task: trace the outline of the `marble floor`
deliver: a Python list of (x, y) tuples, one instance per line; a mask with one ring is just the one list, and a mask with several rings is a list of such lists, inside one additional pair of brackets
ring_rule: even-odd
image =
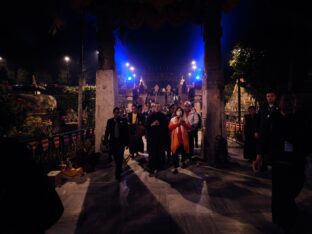
[[(172, 174), (169, 168), (158, 172), (156, 176), (150, 176), (148, 172), (144, 170), (147, 160), (147, 155), (142, 155), (133, 160), (125, 161), (121, 183), (114, 179), (114, 163), (106, 164), (101, 161), (96, 171), (67, 182), (57, 189), (65, 208), (62, 218), (46, 233), (51, 234), (89, 233), (94, 234), (101, 233), (105, 234), (124, 233), (156, 233), (188, 233), (192, 234), (223, 233), (236, 234), (277, 233), (282, 233), (280, 229), (271, 223), (270, 202), (271, 183), (269, 174), (256, 174), (252, 172), (249, 164), (242, 159), (241, 149), (232, 144), (228, 144), (231, 158), (230, 167), (226, 169), (214, 168), (203, 162), (198, 161), (184, 169), (179, 168), (179, 174)], [(298, 197), (297, 202), (300, 208), (312, 212), (312, 190), (306, 187)], [(306, 215), (300, 221), (305, 227), (305, 233), (312, 233), (312, 215)]]

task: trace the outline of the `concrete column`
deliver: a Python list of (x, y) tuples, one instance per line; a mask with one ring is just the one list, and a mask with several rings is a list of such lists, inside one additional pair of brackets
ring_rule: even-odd
[(96, 123), (95, 148), (96, 152), (100, 151), (101, 140), (105, 132), (107, 120), (113, 116), (113, 109), (118, 102), (117, 97), (117, 82), (115, 76), (115, 70), (98, 70), (96, 74), (96, 110), (95, 117)]
[(225, 129), (224, 100), (224, 96), (223, 92), (224, 88), (223, 72), (221, 66), (221, 36), (222, 32), (221, 23), (221, 1), (215, 0), (211, 0), (206, 3), (205, 9), (207, 17), (204, 26), (205, 57), (205, 77), (203, 83), (203, 125), (202, 154), (203, 158), (207, 160), (210, 164), (214, 165), (223, 160), (217, 152), (216, 139), (218, 137), (222, 137), (226, 140)]
[(126, 93), (126, 99), (127, 103), (126, 107), (128, 111), (131, 111), (132, 110), (133, 100), (133, 94), (131, 89), (129, 90), (127, 90)]
[(202, 90), (196, 89), (195, 90), (194, 103), (194, 107), (198, 113), (201, 113), (202, 109), (202, 104), (201, 106), (202, 100)]
[(112, 24), (109, 18), (105, 18), (105, 16), (98, 17), (98, 24), (99, 54), (99, 68), (96, 74), (96, 102), (95, 125), (96, 129), (95, 140), (95, 151), (100, 153), (100, 147), (101, 141), (105, 131), (107, 120), (113, 116), (113, 109), (118, 103), (118, 82), (115, 73), (114, 48), (115, 43)]

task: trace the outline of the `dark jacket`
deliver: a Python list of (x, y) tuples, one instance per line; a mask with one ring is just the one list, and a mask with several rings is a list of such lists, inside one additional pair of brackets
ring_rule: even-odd
[(255, 137), (255, 132), (258, 132), (259, 126), (259, 117), (257, 113), (253, 118), (250, 114), (248, 114), (244, 116), (244, 121), (245, 119), (244, 126), (244, 134), (247, 139), (251, 139)]
[(0, 214), (2, 218), (0, 221), (1, 233), (42, 233), (56, 223), (63, 213), (64, 208), (59, 197), (42, 168), (34, 161), (30, 147), (13, 139), (1, 139), (0, 146), (3, 153), (1, 159), (2, 166), (0, 172), (1, 183), (0, 190)]
[[(258, 112), (258, 124), (255, 126), (257, 127), (256, 132), (260, 133), (259, 134), (259, 138), (262, 139), (264, 139), (264, 137), (261, 132), (262, 132), (264, 128), (271, 124), (272, 119), (272, 115), (280, 112), (280, 110), (278, 106), (276, 105), (274, 105), (271, 107), (270, 108), (268, 104), (265, 105), (260, 107), (259, 111)], [(270, 148), (269, 146), (260, 149), (260, 144), (258, 144), (257, 147), (257, 153), (260, 154), (264, 154), (262, 153), (268, 154), (266, 153), (271, 153)], [(266, 137), (267, 142), (268, 141), (271, 141), (271, 135), (269, 132)], [(265, 130), (268, 131), (270, 131), (270, 129)]]
[(141, 113), (137, 113), (137, 116), (135, 124), (132, 124), (132, 114), (134, 113), (130, 112), (132, 113), (128, 113), (128, 121), (129, 129), (129, 133), (132, 135), (136, 134), (136, 129), (137, 125), (141, 125), (144, 126), (145, 122), (145, 120), (142, 114)]
[[(117, 140), (121, 145), (126, 146), (128, 145), (128, 128), (127, 121), (125, 118), (119, 117), (116, 119), (114, 118), (108, 119), (107, 123), (104, 137), (104, 141), (105, 143), (109, 142), (110, 144), (114, 144)], [(117, 121), (119, 124), (119, 136), (116, 140), (115, 133), (115, 125)]]
[[(311, 150), (308, 136), (310, 132), (308, 122), (304, 115), (300, 113), (290, 114), (286, 116), (283, 115), (279, 112), (273, 112), (271, 117), (264, 120), (260, 131), (259, 150), (261, 155), (267, 152), (272, 152), (273, 157), (273, 161), (279, 160), (294, 163), (304, 164), (305, 158)], [(285, 143), (293, 145), (293, 152), (288, 152), (285, 148)]]

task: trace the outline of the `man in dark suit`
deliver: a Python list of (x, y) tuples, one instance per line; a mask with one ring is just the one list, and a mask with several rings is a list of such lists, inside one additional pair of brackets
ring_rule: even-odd
[(126, 146), (128, 146), (128, 131), (127, 120), (124, 118), (120, 117), (120, 109), (119, 107), (115, 107), (113, 111), (114, 117), (110, 119), (108, 119), (106, 127), (106, 129), (104, 137), (104, 144), (109, 144), (110, 152), (113, 156), (116, 164), (116, 167), (115, 176), (117, 180), (120, 180), (122, 169), (122, 165), (124, 157), (124, 151)]
[(144, 152), (144, 144), (142, 138), (143, 134), (144, 134), (143, 130), (144, 124), (144, 119), (143, 115), (139, 112), (138, 111), (138, 107), (136, 104), (132, 104), (132, 112), (128, 113), (128, 117), (129, 135), (129, 147), (130, 157), (133, 158), (138, 155), (139, 152)]
[[(263, 138), (268, 138), (266, 139), (261, 139), (262, 141), (271, 142), (270, 136), (271, 138), (272, 134), (270, 134), (266, 135), (268, 136), (261, 136), (261, 129), (265, 128), (265, 124), (266, 125), (272, 121), (272, 116), (280, 111), (279, 107), (277, 103), (277, 96), (275, 91), (273, 90), (268, 90), (266, 93), (266, 99), (267, 103), (265, 105), (261, 107), (258, 113), (259, 117), (259, 127), (255, 134), (256, 137)], [(262, 166), (260, 170), (262, 171), (266, 171), (268, 165), (271, 165), (272, 161), (272, 149), (270, 148), (270, 144), (267, 144), (265, 149), (262, 150), (264, 150), (263, 155), (263, 162)], [(257, 154), (259, 154), (259, 149), (257, 149)]]
[(259, 144), (259, 150), (260, 154), (258, 154), (255, 163), (255, 168), (259, 168), (263, 159), (264, 154), (268, 148), (272, 151), (272, 201), (271, 205), (272, 211), (272, 221), (282, 227), (286, 233), (306, 233), (301, 230), (295, 230), (298, 228), (303, 228), (299, 224), (296, 228), (296, 220), (298, 217), (298, 210), (295, 199), (303, 188), (305, 177), (305, 171), (306, 157), (311, 153), (310, 138), (307, 137), (311, 131), (310, 126), (310, 121), (306, 114), (301, 112), (295, 111), (295, 99), (292, 94), (287, 93), (281, 97), (280, 104), (280, 111), (272, 113), (270, 119), (266, 119), (263, 124), (261, 131), (261, 136)]

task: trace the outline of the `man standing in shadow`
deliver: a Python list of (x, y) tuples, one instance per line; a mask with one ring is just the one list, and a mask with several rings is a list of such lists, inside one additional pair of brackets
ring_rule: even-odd
[[(277, 98), (276, 91), (275, 91), (271, 89), (266, 92), (266, 99), (267, 103), (259, 109), (258, 116), (259, 114), (259, 127), (255, 134), (255, 136), (259, 136), (259, 139), (266, 140), (264, 141), (271, 142), (272, 140), (272, 134), (268, 134), (267, 136), (261, 136), (261, 129), (263, 129), (265, 124), (272, 124), (272, 116), (279, 112), (280, 111), (279, 107), (277, 103)], [(260, 169), (261, 172), (267, 171), (267, 167), (272, 164), (272, 148), (270, 144), (267, 144), (262, 153), (263, 153), (263, 161), (262, 165)], [(257, 149), (257, 154), (259, 154), (259, 149)], [(265, 137), (268, 139), (263, 139)]]
[(115, 162), (116, 166), (115, 175), (116, 180), (121, 180), (122, 165), (124, 157), (124, 155), (125, 147), (128, 146), (128, 130), (127, 119), (120, 117), (120, 108), (116, 106), (113, 110), (114, 117), (110, 119), (108, 119), (105, 132), (104, 139), (104, 144), (109, 144), (109, 147), (111, 155), (113, 155)]

